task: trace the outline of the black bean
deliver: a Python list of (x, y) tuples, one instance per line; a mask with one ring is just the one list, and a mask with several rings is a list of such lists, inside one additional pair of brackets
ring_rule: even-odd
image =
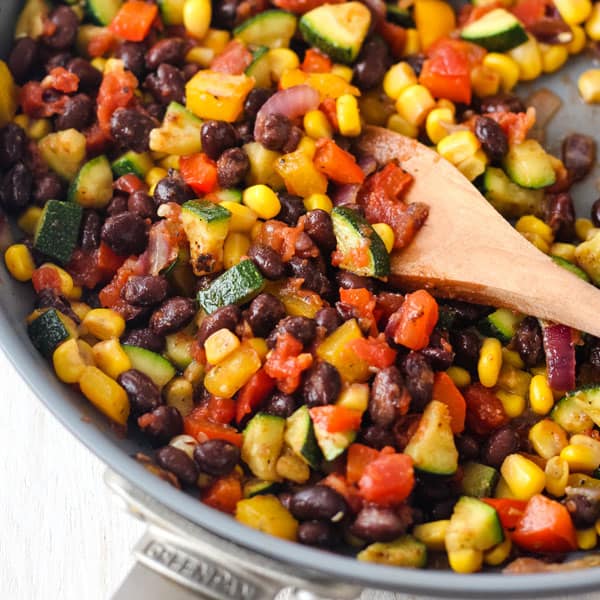
[(479, 356), (479, 352), (481, 345), (481, 339), (473, 330), (466, 330), (461, 330), (451, 333), (451, 340), (453, 349), (455, 352), (455, 364), (470, 371), (475, 371)]
[(159, 389), (153, 381), (145, 374), (135, 369), (130, 369), (122, 373), (118, 376), (117, 381), (126, 391), (130, 402), (132, 416), (137, 417), (145, 413), (153, 411), (163, 403)]
[(362, 89), (370, 89), (379, 85), (382, 81), (391, 61), (387, 45), (381, 37), (373, 37), (364, 44), (353, 68), (353, 80), (356, 85)]
[(204, 318), (200, 324), (197, 335), (197, 341), (202, 346), (208, 337), (220, 329), (227, 329), (234, 332), (241, 318), (241, 310), (235, 305), (228, 305), (218, 309)]
[(166, 109), (167, 107), (156, 102), (151, 102), (147, 104), (146, 103), (145, 108), (146, 112), (153, 118), (157, 120), (157, 122), (161, 122), (166, 114)]
[(343, 519), (348, 512), (348, 506), (343, 496), (328, 486), (322, 485), (317, 485), (305, 488), (295, 493), (292, 497), (290, 504), (290, 510), (295, 517), (300, 520), (317, 520), (338, 522)]
[(366, 427), (361, 428), (360, 438), (364, 444), (372, 447), (376, 449), (381, 449), (386, 446), (395, 446), (395, 439), (392, 431), (377, 425), (371, 425)]
[(569, 512), (574, 525), (579, 529), (592, 527), (600, 516), (600, 503), (598, 499), (586, 495), (574, 493), (575, 494), (569, 494), (567, 498), (563, 503)]
[(296, 257), (303, 259), (309, 259), (313, 257), (318, 250), (315, 245), (311, 238), (303, 231), (298, 234), (298, 236), (296, 240), (294, 252)]
[(27, 145), (27, 138), (24, 130), (19, 126), (14, 123), (9, 123), (0, 130), (0, 166), (1, 170), (7, 169), (25, 158), (25, 154)]
[(336, 240), (330, 215), (325, 210), (318, 209), (307, 212), (304, 226), (304, 230), (324, 253), (328, 253), (335, 249), (336, 245)]
[(177, 171), (173, 171), (169, 176), (159, 180), (155, 188), (153, 196), (156, 206), (170, 202), (181, 204), (190, 199), (194, 198), (194, 193), (183, 180)]
[(509, 427), (503, 427), (492, 432), (484, 443), (481, 452), (481, 458), (484, 463), (496, 468), (500, 468), (505, 458), (509, 455), (519, 451), (520, 439), (516, 431)]
[(187, 485), (195, 485), (197, 481), (199, 473), (198, 467), (192, 459), (182, 450), (171, 445), (167, 445), (160, 449), (156, 455), (156, 460), (158, 465), (176, 475), (181, 482)]
[(90, 253), (100, 246), (100, 235), (102, 222), (98, 213), (94, 210), (89, 209), (84, 211), (81, 224), (80, 246), (85, 253)]
[(480, 443), (472, 436), (468, 434), (461, 434), (455, 438), (455, 442), (461, 462), (471, 461), (477, 459), (479, 455)]
[(66, 190), (63, 180), (58, 175), (52, 171), (47, 172), (36, 175), (34, 182), (33, 197), (36, 204), (43, 206), (47, 200), (52, 199), (61, 200), (63, 197)]
[(236, 25), (237, 15), (237, 8), (240, 0), (221, 0), (221, 1), (212, 1), (212, 26), (215, 27), (225, 29), (231, 29)]
[(68, 98), (65, 105), (64, 111), (55, 118), (55, 127), (57, 130), (74, 129), (81, 131), (88, 126), (94, 117), (94, 103), (90, 97), (85, 94), (78, 94)]
[(54, 68), (59, 67), (66, 68), (67, 64), (71, 60), (72, 56), (69, 52), (60, 52), (51, 56), (47, 61), (45, 65), (45, 69), (47, 73), (50, 73)]
[(281, 152), (285, 154), (294, 152), (297, 148), (300, 141), (303, 135), (303, 130), (294, 124), (291, 129), (290, 133), (286, 141), (282, 147)]
[(217, 160), (224, 151), (237, 145), (238, 141), (237, 133), (232, 124), (225, 121), (215, 120), (208, 120), (203, 123), (201, 130), (201, 139), (203, 151), (213, 160)]
[(70, 47), (75, 41), (78, 29), (79, 23), (77, 16), (73, 10), (66, 6), (59, 6), (50, 13), (49, 19), (55, 26), (54, 30), (51, 34), (43, 35), (41, 40), (49, 47), (55, 49), (64, 49)]
[(535, 366), (541, 362), (543, 358), (543, 341), (541, 328), (537, 319), (533, 317), (526, 317), (519, 325), (513, 339), (513, 343), (521, 358), (527, 367), (531, 367)]
[(182, 433), (183, 429), (183, 420), (180, 413), (175, 407), (162, 405), (152, 411), (141, 416), (138, 420), (138, 424), (143, 432), (150, 437), (154, 444), (160, 445), (168, 443), (174, 437)]
[(574, 181), (579, 181), (585, 177), (591, 170), (596, 160), (596, 144), (594, 139), (590, 136), (579, 134), (572, 134), (563, 139), (562, 150), (562, 156), (563, 162), (569, 173)]
[(369, 414), (373, 423), (382, 427), (386, 428), (391, 426), (399, 415), (406, 413), (410, 399), (399, 370), (394, 365), (378, 371), (371, 385), (371, 392), (368, 407)]
[(172, 102), (184, 103), (185, 99), (185, 77), (182, 71), (176, 67), (167, 63), (163, 63), (158, 68), (156, 72), (148, 75), (144, 81), (145, 86), (159, 104), (166, 106)]
[(288, 333), (294, 337), (305, 346), (309, 345), (315, 339), (316, 333), (316, 324), (314, 320), (307, 317), (299, 316), (287, 316), (278, 323), (276, 331), (283, 333)]
[(261, 410), (266, 413), (283, 418), (287, 418), (295, 411), (297, 404), (296, 400), (293, 396), (277, 391), (269, 398), (268, 398)]
[(127, 302), (134, 305), (143, 306), (153, 306), (163, 301), (167, 294), (168, 290), (168, 283), (165, 277), (161, 276), (143, 275), (132, 275), (127, 281), (121, 291), (121, 297)]
[(80, 57), (74, 57), (76, 58), (71, 58), (67, 65), (68, 70), (79, 78), (79, 89), (84, 92), (93, 92), (97, 90), (101, 83), (102, 79), (102, 73), (97, 69), (88, 61)]
[(139, 79), (143, 78), (146, 72), (145, 61), (145, 57), (146, 47), (144, 43), (126, 41), (118, 46), (115, 52), (115, 57), (122, 60), (126, 68), (130, 71)]
[(258, 87), (252, 89), (246, 98), (244, 105), (244, 117), (250, 121), (254, 121), (258, 112), (262, 106), (270, 97), (273, 93), (271, 89)]
[(385, 542), (394, 540), (403, 534), (406, 530), (406, 524), (392, 509), (375, 506), (365, 506), (358, 514), (350, 529), (352, 534), (367, 542)]
[(7, 61), (8, 66), (17, 84), (21, 85), (27, 82), (30, 78), (32, 71), (36, 68), (39, 54), (39, 47), (37, 41), (28, 36), (16, 39)]
[(127, 200), (127, 210), (138, 215), (139, 216), (144, 219), (148, 218), (152, 219), (156, 218), (156, 210), (154, 201), (146, 192), (139, 190), (132, 193)]
[(181, 65), (184, 61), (186, 45), (185, 41), (181, 38), (172, 37), (174, 38), (165, 38), (157, 42), (146, 52), (145, 57), (146, 68), (150, 71), (156, 70), (160, 64), (165, 63), (177, 66)]
[(336, 401), (341, 391), (342, 383), (339, 372), (332, 364), (325, 362), (317, 362), (307, 373), (304, 379), (302, 387), (302, 394), (305, 404), (310, 407), (332, 404)]
[(243, 121), (235, 124), (236, 131), (240, 144), (243, 145), (254, 141), (253, 124), (247, 121)]
[(197, 445), (194, 449), (194, 459), (201, 471), (217, 477), (229, 474), (236, 466), (240, 459), (240, 452), (239, 448), (231, 443), (224, 440), (213, 439)]
[[(546, 199), (544, 215), (546, 223), (551, 227), (555, 235), (557, 241), (571, 242), (575, 236), (575, 210), (573, 201), (569, 193), (564, 192), (556, 194), (546, 194)], [(592, 210), (592, 220), (594, 220), (593, 209)], [(599, 224), (595, 223), (596, 227)]]
[(525, 112), (525, 107), (521, 100), (516, 95), (507, 93), (503, 93), (485, 97), (480, 100), (480, 112), (483, 113), (508, 112), (513, 112), (517, 113), (521, 112)]
[(128, 212), (124, 212), (107, 218), (101, 230), (101, 238), (117, 255), (126, 256), (133, 254), (137, 255), (142, 253), (146, 247), (148, 235), (145, 221), (136, 214)]
[(434, 375), (433, 371), (424, 356), (419, 352), (415, 352), (411, 351), (402, 362), (402, 373), (404, 377), (404, 381), (412, 400), (411, 407), (417, 410), (422, 410), (431, 399), (433, 387)]
[(113, 197), (106, 208), (106, 211), (109, 216), (115, 216), (127, 212), (128, 208), (128, 196), (121, 192), (116, 191)]
[(365, 288), (373, 293), (376, 292), (375, 283), (371, 278), (357, 275), (343, 270), (341, 270), (336, 273), (336, 283), (339, 288), (348, 289), (356, 289)]
[(150, 326), (157, 334), (164, 335), (175, 332), (190, 323), (196, 312), (196, 304), (193, 300), (182, 297), (172, 297), (165, 301), (160, 308), (155, 311), (150, 319)]
[(287, 141), (290, 136), (292, 128), (292, 123), (286, 116), (276, 113), (272, 113), (265, 118), (255, 130), (255, 135), (256, 141), (260, 143), (269, 150), (278, 151), (282, 150)]
[(74, 320), (77, 325), (80, 321), (80, 319), (74, 312), (69, 301), (65, 297), (60, 294), (58, 294), (50, 288), (46, 288), (41, 290), (40, 291), (35, 302), (35, 307), (40, 309), (45, 308), (54, 308)]
[(255, 244), (248, 250), (248, 255), (266, 278), (274, 280), (280, 279), (285, 276), (285, 265), (280, 255), (274, 249), (269, 246), (261, 244)]
[(279, 192), (278, 197), (282, 208), (275, 218), (278, 220), (283, 222), (290, 226), (296, 226), (298, 220), (306, 211), (303, 200), (301, 197), (284, 192)]
[(449, 341), (436, 328), (430, 337), (430, 342), (428, 346), (421, 350), (421, 352), (426, 358), (434, 370), (439, 371), (445, 371), (451, 366), (454, 360), (455, 354)]
[(244, 149), (235, 147), (225, 150), (217, 161), (217, 174), (219, 185), (223, 188), (230, 188), (238, 186), (242, 184), (250, 168), (250, 161)]
[(321, 271), (317, 262), (310, 259), (304, 259), (294, 256), (287, 263), (289, 269), (293, 277), (299, 279), (303, 279), (302, 287), (315, 292), (320, 295), (326, 297), (330, 295), (332, 290), (330, 281), (326, 274)]
[(508, 138), (501, 126), (494, 120), (488, 117), (478, 116), (475, 120), (475, 125), (474, 132), (481, 144), (483, 149), (492, 161), (499, 161), (505, 156), (508, 151)]
[(451, 498), (435, 503), (431, 510), (431, 520), (445, 520), (450, 518), (453, 512), (456, 502), (456, 498)]
[(466, 326), (475, 323), (494, 310), (487, 307), (462, 301), (454, 300), (445, 302), (445, 306), (452, 311), (453, 318), (456, 322), (457, 325)]
[(247, 311), (246, 318), (251, 328), (254, 335), (258, 337), (267, 337), (280, 320), (286, 316), (285, 308), (282, 302), (274, 296), (268, 293), (262, 293), (252, 301)]
[(137, 109), (131, 108), (118, 108), (113, 112), (110, 122), (111, 134), (120, 145), (137, 152), (144, 152), (148, 150), (149, 136), (151, 130), (159, 124), (151, 117)]
[(528, 32), (532, 34), (539, 42), (550, 45), (557, 45), (572, 41), (573, 35), (571, 28), (559, 15), (552, 17), (547, 15), (532, 23), (528, 28)]
[(0, 204), (8, 214), (16, 214), (24, 210), (29, 203), (30, 199), (33, 182), (31, 173), (23, 163), (17, 162), (4, 176), (0, 184)]
[(323, 327), (328, 335), (337, 329), (342, 323), (342, 321), (335, 309), (331, 307), (325, 307), (318, 311), (315, 316), (316, 325)]
[(323, 548), (331, 548), (338, 544), (339, 536), (335, 528), (330, 522), (324, 521), (305, 521), (299, 525), (297, 533), (298, 541), (303, 544)]
[(157, 334), (151, 328), (129, 329), (120, 340), (124, 344), (142, 347), (157, 353), (161, 353), (163, 351), (165, 344), (164, 336)]
[(427, 58), (425, 54), (418, 53), (416, 54), (412, 54), (407, 56), (403, 58), (403, 61), (407, 63), (412, 68), (418, 78), (420, 74), (424, 63)]

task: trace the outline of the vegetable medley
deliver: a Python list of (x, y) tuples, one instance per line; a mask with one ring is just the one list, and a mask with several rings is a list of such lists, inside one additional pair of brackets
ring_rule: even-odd
[[(410, 292), (389, 287), (390, 254), (407, 246), (428, 218), (427, 202), (405, 202), (413, 178), (398, 163), (381, 164), (357, 151), (354, 142), (366, 125), (384, 126), (429, 145), (484, 191), (487, 200), (534, 245), (576, 276), (600, 286), (600, 200), (589, 217), (576, 219), (569, 187), (586, 176), (595, 162), (595, 141), (577, 133), (564, 139), (561, 158), (550, 155), (539, 142), (541, 102), (529, 107), (512, 92), (516, 84), (554, 71), (600, 37), (600, 4), (584, 0), (475, 0), (458, 13), (442, 0), (340, 2), (316, 0), (124, 0), (28, 0), (18, 21), (13, 48), (6, 63), (0, 60), (0, 205), (17, 220), (22, 239), (6, 248), (5, 263), (14, 279), (32, 284), (37, 298), (26, 325), (33, 345), (51, 362), (59, 379), (78, 388), (118, 429), (140, 430), (149, 446), (138, 458), (153, 472), (249, 526), (301, 544), (355, 552), (360, 560), (414, 568), (445, 561), (460, 574), (513, 562), (511, 570), (539, 568), (536, 555), (559, 561), (568, 550), (595, 548), (600, 525), (600, 341), (584, 333), (507, 310), (434, 299), (425, 289)], [(578, 84), (585, 102), (600, 100), (600, 71), (584, 72)]]

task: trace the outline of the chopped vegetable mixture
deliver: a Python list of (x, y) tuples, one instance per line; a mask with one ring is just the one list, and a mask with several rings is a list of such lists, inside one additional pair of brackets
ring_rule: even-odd
[[(428, 218), (427, 200), (406, 202), (413, 178), (397, 163), (381, 164), (357, 151), (354, 143), (366, 125), (383, 126), (433, 147), (485, 193), (486, 199), (534, 245), (576, 276), (600, 286), (600, 199), (588, 218), (576, 218), (569, 187), (587, 176), (595, 162), (595, 143), (588, 135), (573, 134), (564, 139), (561, 157), (552, 156), (533, 135), (539, 113), (512, 92), (517, 84), (560, 69), (569, 57), (600, 41), (600, 4), (584, 0), (475, 0), (457, 13), (443, 0), (354, 1), (290, 0), (64, 0), (28, 0), (17, 22), (12, 52), (0, 66), (0, 205), (17, 223), (22, 235), (3, 254), (9, 273), (20, 282), (30, 282), (37, 296), (26, 326), (33, 345), (51, 362), (59, 380), (73, 385), (120, 430), (140, 431), (149, 444), (138, 458), (152, 471), (252, 528), (315, 547), (355, 551), (358, 559), (405, 567), (420, 567), (446, 560), (455, 572), (466, 573), (541, 554), (559, 561), (566, 551), (595, 549), (600, 523), (600, 341), (582, 332), (503, 309), (435, 299), (429, 292), (394, 289), (389, 284), (390, 254), (408, 246)], [(600, 102), (600, 70), (583, 73), (578, 87), (585, 102)], [(530, 568), (513, 562), (512, 572)]]

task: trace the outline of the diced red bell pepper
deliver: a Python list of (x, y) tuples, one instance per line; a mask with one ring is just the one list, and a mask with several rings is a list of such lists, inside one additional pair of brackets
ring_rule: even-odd
[(193, 409), (189, 416), (192, 418), (205, 418), (215, 422), (227, 425), (232, 421), (236, 413), (236, 401), (231, 398), (224, 398), (211, 395), (207, 401)]
[(116, 190), (122, 191), (128, 194), (141, 190), (145, 190), (147, 186), (138, 176), (132, 173), (128, 173), (119, 177), (113, 184), (113, 188)]
[(144, 40), (148, 34), (158, 14), (158, 6), (152, 3), (148, 3), (141, 0), (127, 0), (120, 8), (108, 27), (109, 31), (120, 37), (133, 42), (140, 42)]
[(198, 440), (215, 439), (219, 439), (227, 441), (241, 448), (243, 440), (243, 435), (237, 431), (234, 427), (215, 422), (203, 417), (193, 417), (191, 414), (183, 418), (184, 424), (184, 433), (190, 435)]
[(362, 417), (362, 412), (338, 405), (316, 406), (308, 410), (314, 423), (323, 428), (328, 432), (333, 433), (356, 431), (360, 428)]
[(367, 465), (380, 456), (379, 451), (371, 447), (358, 443), (354, 443), (348, 448), (346, 466), (346, 476), (348, 483), (353, 484), (358, 482), (362, 476)]
[(332, 67), (332, 62), (330, 58), (314, 48), (310, 48), (306, 52), (301, 66), (301, 70), (307, 73), (326, 73), (331, 71)]
[(358, 484), (361, 496), (367, 501), (384, 506), (390, 506), (400, 504), (409, 496), (414, 486), (414, 480), (413, 461), (408, 455), (397, 453), (393, 454), (382, 454), (366, 466)]
[(363, 182), (365, 178), (365, 174), (356, 161), (354, 156), (341, 148), (332, 139), (320, 139), (316, 145), (316, 150), (313, 161), (317, 169), (333, 181), (342, 184), (359, 184)]
[(481, 498), (482, 501), (496, 509), (497, 513), (502, 525), (504, 529), (513, 530), (515, 528), (522, 517), (525, 511), (527, 505), (527, 501), (507, 498)]
[(397, 351), (390, 347), (383, 336), (375, 338), (358, 338), (350, 342), (349, 346), (355, 353), (358, 357), (364, 360), (371, 366), (381, 369), (391, 366), (395, 361), (397, 355)]
[(234, 514), (238, 503), (242, 499), (243, 495), (240, 478), (233, 474), (218, 479), (202, 492), (201, 498), (204, 503), (216, 509), (229, 514)]
[(205, 194), (214, 191), (217, 186), (217, 172), (216, 163), (203, 153), (199, 153), (188, 156), (181, 157), (179, 162), (180, 172), (185, 182), (196, 192), (200, 194)]
[(464, 430), (466, 413), (466, 403), (462, 394), (448, 374), (444, 372), (436, 372), (434, 380), (434, 384), (432, 394), (432, 400), (437, 400), (447, 405), (451, 419), (451, 427), (454, 434), (460, 433)]
[(264, 368), (256, 372), (240, 391), (237, 398), (236, 421), (239, 425), (246, 416), (252, 413), (261, 403), (275, 387), (275, 380), (267, 374)]
[(403, 303), (396, 313), (390, 319), (386, 331), (396, 343), (403, 345), (413, 350), (421, 350), (428, 345), (430, 336), (438, 320), (438, 305), (435, 299), (425, 290), (419, 290), (406, 295)]

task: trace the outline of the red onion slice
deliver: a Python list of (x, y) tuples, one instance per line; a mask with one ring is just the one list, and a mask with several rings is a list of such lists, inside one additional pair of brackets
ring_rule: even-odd
[(543, 344), (546, 356), (547, 371), (548, 379), (551, 388), (558, 391), (568, 391), (575, 388), (575, 349), (572, 337), (572, 332), (570, 327), (558, 324), (543, 324)]
[(175, 261), (178, 255), (178, 247), (173, 244), (167, 228), (167, 223), (164, 221), (160, 221), (154, 224), (150, 230), (147, 251), (144, 253), (147, 255), (149, 263), (148, 268), (149, 273), (153, 275), (157, 275), (165, 268)]
[(320, 103), (320, 97), (318, 91), (308, 85), (302, 84), (285, 89), (277, 92), (266, 101), (262, 106), (257, 115), (254, 130), (254, 135), (257, 139), (267, 116), (273, 114), (280, 114), (293, 120), (304, 115), (309, 111), (317, 109)]

